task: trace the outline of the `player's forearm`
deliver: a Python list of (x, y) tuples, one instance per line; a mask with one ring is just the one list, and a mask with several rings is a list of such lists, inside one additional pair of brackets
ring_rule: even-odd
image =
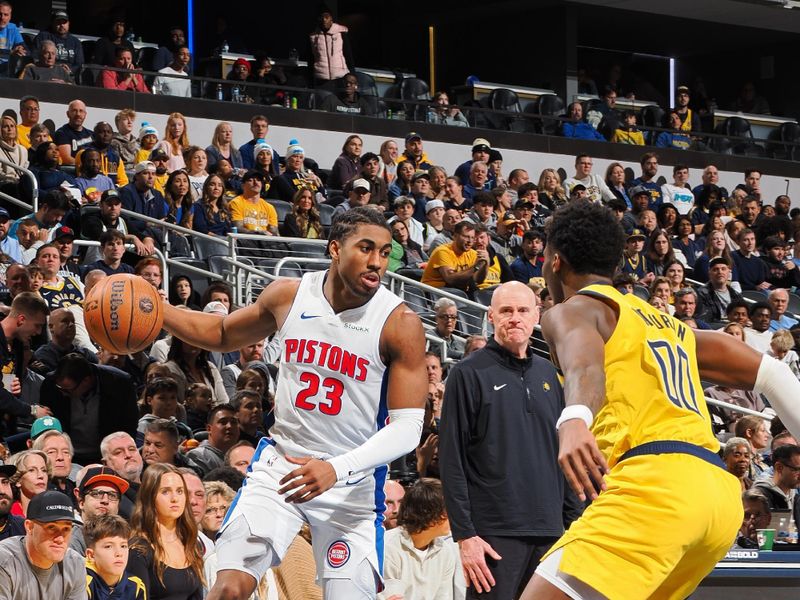
[(763, 355), (753, 389), (757, 393), (764, 394), (788, 431), (795, 436), (800, 436), (800, 383), (787, 365), (767, 355)]
[(579, 364), (565, 370), (564, 396), (566, 406), (581, 404), (587, 406), (596, 415), (605, 401), (605, 375), (602, 362), (598, 364)]
[(164, 327), (169, 333), (190, 344), (210, 351), (225, 352), (237, 348), (225, 343), (222, 323), (225, 318), (217, 315), (195, 311), (181, 310), (169, 305), (165, 302), (163, 306), (164, 312)]

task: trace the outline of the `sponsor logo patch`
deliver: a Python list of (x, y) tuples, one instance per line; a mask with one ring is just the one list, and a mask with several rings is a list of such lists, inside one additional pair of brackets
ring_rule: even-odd
[(350, 557), (350, 547), (345, 541), (337, 540), (330, 545), (327, 551), (327, 561), (330, 566), (334, 568), (339, 568), (346, 564)]

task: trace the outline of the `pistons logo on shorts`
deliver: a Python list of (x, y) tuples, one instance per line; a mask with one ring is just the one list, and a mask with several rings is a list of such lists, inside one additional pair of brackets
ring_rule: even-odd
[(350, 547), (345, 541), (337, 540), (330, 545), (327, 551), (327, 561), (330, 566), (334, 568), (339, 568), (346, 564), (350, 557)]

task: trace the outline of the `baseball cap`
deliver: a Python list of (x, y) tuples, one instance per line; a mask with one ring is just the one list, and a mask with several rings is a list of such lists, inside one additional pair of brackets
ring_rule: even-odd
[(121, 203), (121, 199), (116, 189), (110, 189), (105, 191), (104, 191), (101, 197), (100, 201), (110, 203)]
[(416, 139), (421, 141), (422, 139), (420, 135), (418, 133), (414, 132), (410, 132), (405, 138), (405, 142), (406, 144), (410, 142), (411, 141)]
[(690, 92), (689, 88), (687, 86), (684, 85), (680, 86), (676, 89), (676, 94), (685, 93), (689, 94)]
[(0, 476), (10, 477), (14, 475), (17, 470), (15, 466), (10, 464), (0, 464)]
[(5, 208), (0, 207), (0, 220), (8, 220), (10, 219), (10, 215), (8, 212)]
[(716, 257), (711, 259), (709, 262), (709, 269), (713, 267), (718, 264), (724, 264), (730, 268), (730, 264), (727, 259), (724, 259), (726, 258), (719, 256), (721, 257)]
[(26, 518), (33, 521), (37, 521), (43, 523), (49, 523), (59, 521), (69, 521), (75, 523), (80, 523), (75, 518), (71, 501), (66, 495), (59, 491), (49, 490), (36, 495), (31, 500), (27, 508)]
[(128, 482), (117, 474), (113, 469), (104, 466), (94, 467), (88, 469), (79, 484), (79, 492), (82, 496), (87, 489), (95, 485), (103, 483), (107, 484), (118, 489), (120, 494), (124, 494), (129, 487)]
[(134, 174), (139, 174), (145, 171), (151, 170), (154, 171), (156, 170), (155, 164), (148, 160), (149, 161), (142, 161), (136, 164), (134, 168)]
[(642, 230), (637, 228), (635, 228), (628, 234), (627, 239), (629, 241), (633, 239), (642, 239), (642, 240), (646, 239), (646, 236)]
[(60, 422), (57, 418), (50, 416), (37, 418), (32, 424), (30, 432), (30, 439), (35, 439), (43, 433), (47, 431), (54, 430), (62, 434), (63, 430)]
[(168, 160), (169, 157), (166, 151), (160, 147), (156, 147), (151, 153), (149, 157), (149, 161), (162, 160)]
[(56, 229), (53, 238), (55, 240), (66, 237), (75, 238), (75, 234), (73, 230), (69, 227), (62, 225)]
[(211, 301), (205, 305), (202, 312), (207, 313), (216, 314), (220, 315), (225, 316), (229, 314), (227, 307), (220, 301)]
[(364, 178), (360, 178), (353, 181), (351, 188), (352, 190), (361, 189), (365, 189), (366, 191), (370, 191), (370, 185)]
[(434, 209), (439, 208), (444, 209), (444, 204), (441, 200), (437, 199), (433, 199), (428, 201), (425, 206), (426, 213)]
[(252, 179), (257, 179), (263, 182), (263, 175), (259, 171), (253, 170), (248, 170), (242, 178), (242, 182)]
[(526, 208), (533, 209), (534, 207), (533, 203), (527, 200), (521, 199), (520, 199), (514, 204), (513, 208), (515, 209), (519, 209)]
[(52, 12), (52, 20), (55, 21), (61, 20), (65, 21), (69, 21), (69, 17), (67, 12), (63, 10), (57, 10)]
[(631, 198), (644, 194), (645, 195), (650, 196), (650, 191), (646, 187), (642, 186), (635, 186), (630, 190), (630, 194)]
[(587, 187), (582, 184), (579, 183), (575, 185), (570, 189), (570, 194), (571, 194), (578, 191), (586, 191)]
[(428, 180), (429, 182), (430, 180), (430, 176), (428, 172), (426, 171), (416, 171), (411, 180), (413, 182), (412, 183), (417, 181), (418, 180), (423, 178)]

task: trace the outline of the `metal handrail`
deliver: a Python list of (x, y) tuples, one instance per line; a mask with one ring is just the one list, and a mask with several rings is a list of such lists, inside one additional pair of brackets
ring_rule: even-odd
[(35, 213), (38, 209), (38, 197), (39, 191), (38, 182), (32, 172), (28, 169), (17, 164), (0, 157), (0, 164), (11, 168), (20, 172), (23, 176), (28, 178), (31, 182), (32, 188), (32, 205), (11, 196), (3, 192), (0, 192), (0, 197), (21, 207), (29, 209)]
[[(168, 275), (167, 260), (172, 260), (167, 258), (158, 248), (154, 248), (153, 255), (157, 256), (163, 265), (162, 269), (163, 273), (162, 282), (162, 289), (167, 290)], [(100, 247), (100, 242), (95, 240), (91, 240), (75, 239), (73, 243), (75, 246), (96, 247)], [(135, 246), (132, 244), (125, 244), (126, 250), (136, 255)]]
[(157, 226), (172, 230), (185, 235), (190, 235), (194, 237), (205, 239), (221, 244), (226, 244), (230, 243), (224, 236), (214, 236), (206, 234), (155, 218), (122, 208), (120, 213), (124, 216), (150, 223)]
[(770, 422), (775, 418), (771, 415), (767, 414), (733, 404), (715, 399), (705, 396), (705, 399), (707, 403), (718, 407), (732, 410), (747, 415), (758, 417)]

